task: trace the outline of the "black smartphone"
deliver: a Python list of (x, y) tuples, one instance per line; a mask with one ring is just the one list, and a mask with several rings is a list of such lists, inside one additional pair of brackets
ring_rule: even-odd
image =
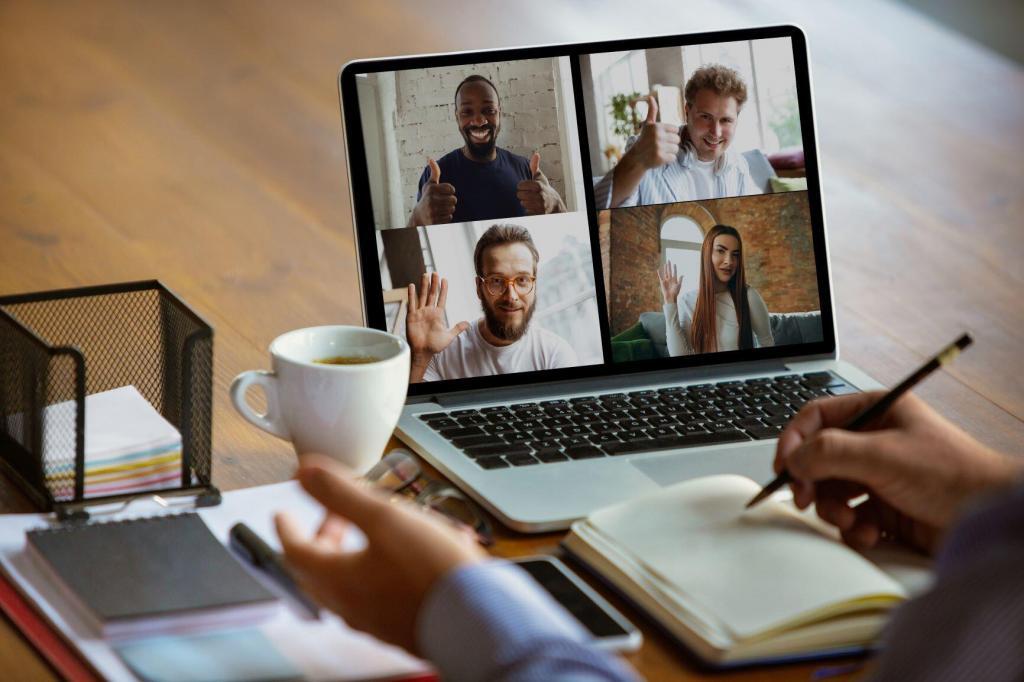
[(636, 651), (642, 643), (642, 635), (635, 626), (575, 574), (558, 558), (547, 556), (535, 556), (513, 560), (580, 622), (593, 636), (595, 645), (603, 649), (614, 651)]

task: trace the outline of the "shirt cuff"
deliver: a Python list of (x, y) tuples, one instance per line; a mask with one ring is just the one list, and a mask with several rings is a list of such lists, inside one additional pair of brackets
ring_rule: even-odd
[(636, 679), (619, 661), (589, 645), (590, 636), (570, 614), (540, 589), (529, 575), (508, 561), (494, 560), (461, 567), (444, 576), (426, 598), (417, 621), (417, 641), (420, 651), (437, 666), (443, 678), (460, 680), (549, 679), (551, 675), (579, 675), (581, 679)]

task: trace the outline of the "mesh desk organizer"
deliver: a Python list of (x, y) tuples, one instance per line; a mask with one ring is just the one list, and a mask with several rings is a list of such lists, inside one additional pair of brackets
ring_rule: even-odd
[[(0, 464), (37, 506), (64, 519), (88, 518), (87, 506), (129, 501), (145, 493), (85, 497), (85, 396), (131, 384), (181, 435), (181, 487), (159, 489), (160, 496), (193, 495), (197, 506), (219, 504), (220, 495), (211, 480), (213, 329), (157, 280), (0, 297)], [(63, 403), (70, 409), (46, 410), (50, 406)]]

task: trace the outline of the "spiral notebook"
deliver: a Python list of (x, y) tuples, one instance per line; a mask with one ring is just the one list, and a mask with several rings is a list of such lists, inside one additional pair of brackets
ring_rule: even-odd
[(64, 526), (27, 531), (25, 544), (36, 563), (53, 578), (71, 604), (76, 605), (85, 619), (104, 637), (114, 639), (128, 635), (186, 632), (235, 624), (248, 624), (273, 614), (280, 606), (277, 597), (250, 575), (222, 545), (196, 513), (181, 514)]

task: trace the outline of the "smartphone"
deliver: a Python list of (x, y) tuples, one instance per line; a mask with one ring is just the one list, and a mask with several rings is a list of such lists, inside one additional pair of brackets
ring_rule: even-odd
[(558, 558), (547, 556), (517, 558), (513, 561), (524, 570), (559, 603), (571, 613), (593, 636), (595, 645), (604, 650), (625, 652), (638, 650), (642, 642), (642, 635), (636, 627), (576, 575)]

